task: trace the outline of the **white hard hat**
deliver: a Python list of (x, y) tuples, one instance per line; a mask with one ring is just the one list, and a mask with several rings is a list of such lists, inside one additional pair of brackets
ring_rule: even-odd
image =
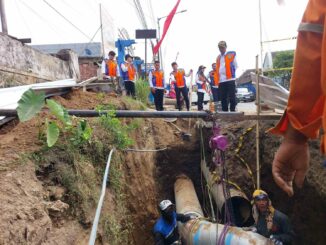
[(169, 200), (164, 200), (160, 202), (159, 206), (160, 210), (164, 211), (166, 209), (170, 206), (174, 204)]

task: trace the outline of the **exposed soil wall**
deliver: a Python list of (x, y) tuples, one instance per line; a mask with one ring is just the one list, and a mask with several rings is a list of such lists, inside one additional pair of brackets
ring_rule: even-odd
[[(296, 234), (295, 244), (324, 244), (326, 220), (326, 214), (325, 210), (326, 204), (326, 170), (322, 165), (323, 159), (319, 150), (319, 141), (314, 141), (310, 142), (311, 164), (303, 189), (296, 189), (294, 197), (290, 198), (282, 191), (278, 187), (273, 180), (271, 172), (271, 164), (275, 153), (281, 141), (281, 138), (265, 133), (270, 128), (275, 124), (272, 122), (261, 123), (260, 137), (261, 165), (261, 188), (268, 192), (275, 208), (283, 212), (289, 216)], [(227, 159), (228, 171), (230, 179), (239, 185), (250, 199), (254, 189), (251, 178), (246, 168), (235, 155), (235, 150), (237, 149), (240, 138), (247, 129), (252, 127), (254, 129), (243, 137), (243, 145), (239, 154), (248, 164), (252, 170), (256, 181), (256, 151), (255, 126), (256, 122), (250, 122), (228, 123), (221, 123), (223, 133), (227, 135), (230, 142), (230, 146), (227, 151)], [(211, 134), (210, 130), (206, 130), (206, 139)]]
[[(56, 147), (51, 150), (46, 149), (40, 133), (46, 114), (25, 123), (13, 122), (0, 129), (0, 244), (87, 244), (94, 215), (107, 156), (114, 145), (111, 134), (102, 127), (97, 118), (88, 119), (93, 128), (93, 138), (89, 143), (79, 148)], [(175, 127), (161, 119), (120, 119), (121, 124), (132, 128), (127, 134), (135, 143), (127, 147), (130, 151), (117, 150), (112, 160), (109, 181), (98, 233), (97, 244), (137, 244), (148, 245), (153, 244), (152, 228), (159, 215), (157, 208), (159, 201), (167, 198), (174, 201), (173, 187), (176, 177), (180, 174), (186, 174), (192, 179), (205, 213), (209, 215), (209, 208), (205, 186), (200, 173), (200, 144), (198, 130), (192, 128), (190, 140), (183, 140), (180, 132)], [(265, 122), (261, 131), (261, 173), (262, 187), (269, 193), (275, 207), (289, 215), (297, 235), (296, 244), (323, 244), (326, 213), (325, 171), (321, 165), (322, 159), (319, 153), (318, 142), (312, 142), (312, 164), (303, 190), (297, 190), (294, 198), (288, 198), (274, 183), (271, 176), (271, 162), (280, 140), (263, 132), (273, 124)], [(247, 128), (254, 126), (255, 122), (242, 122), (238, 123), (222, 123), (223, 132), (226, 133), (231, 143), (227, 153), (227, 160), (230, 178), (242, 188), (249, 198), (253, 190), (252, 181), (246, 169), (234, 155), (240, 137)], [(75, 91), (64, 98), (60, 97), (54, 98), (67, 108), (93, 109), (98, 105), (105, 105), (121, 109), (142, 108), (141, 104), (128, 99), (117, 98), (113, 95)], [(255, 167), (255, 135), (253, 131), (244, 136), (244, 144), (239, 153), (254, 171)], [(211, 131), (205, 128), (206, 159), (210, 159), (210, 153), (207, 144)], [(188, 131), (188, 120), (177, 120), (176, 125), (184, 131)], [(165, 149), (161, 151), (140, 152), (136, 150), (154, 150)]]

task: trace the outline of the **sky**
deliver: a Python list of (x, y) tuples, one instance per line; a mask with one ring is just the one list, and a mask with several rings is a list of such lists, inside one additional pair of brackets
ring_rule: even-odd
[[(187, 71), (191, 68), (197, 70), (200, 65), (206, 65), (208, 71), (219, 53), (217, 45), (220, 40), (226, 40), (229, 50), (236, 51), (239, 68), (237, 72), (237, 76), (247, 69), (255, 67), (255, 56), (260, 55), (259, 0), (181, 0), (178, 11), (186, 9), (186, 12), (175, 15), (167, 35), (162, 45), (163, 61), (165, 72), (170, 72), (171, 68), (170, 64), (177, 58), (178, 65)], [(135, 30), (143, 28), (137, 16), (133, 0), (5, 0), (8, 29), (10, 35), (20, 38), (32, 37), (32, 44), (80, 43), (94, 41), (101, 42), (100, 21), (99, 4), (102, 3), (102, 18), (104, 29), (104, 38), (114, 40), (118, 38), (117, 33), (118, 28), (125, 28), (133, 40), (135, 36)], [(263, 41), (296, 37), (298, 27), (308, 0), (285, 0), (286, 4), (282, 6), (277, 5), (277, 0), (261, 0), (262, 7)], [(139, 0), (142, 6), (149, 29), (157, 29), (157, 18), (168, 15), (178, 0)], [(270, 51), (295, 49), (296, 40), (266, 43), (263, 46), (263, 53)], [(144, 59), (144, 40), (136, 40), (137, 44), (133, 46), (135, 54)], [(50, 4), (74, 25), (74, 27), (47, 4), (46, 1)], [(162, 31), (165, 19), (161, 19), (160, 26)], [(150, 53), (146, 59), (151, 61)], [(153, 12), (150, 11), (152, 5)]]

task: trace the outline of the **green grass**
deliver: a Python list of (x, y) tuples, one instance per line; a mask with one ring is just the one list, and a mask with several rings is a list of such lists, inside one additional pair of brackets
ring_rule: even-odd
[(147, 81), (141, 80), (143, 79), (138, 79), (135, 84), (136, 98), (136, 99), (140, 101), (144, 104), (148, 104), (148, 98), (150, 91), (150, 87)]

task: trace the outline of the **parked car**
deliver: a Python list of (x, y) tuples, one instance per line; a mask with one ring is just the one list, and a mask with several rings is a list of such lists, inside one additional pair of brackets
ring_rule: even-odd
[[(198, 105), (197, 104), (198, 99), (197, 92), (197, 86), (195, 85), (193, 85), (193, 89), (191, 95), (191, 100), (192, 104)], [(204, 93), (204, 104), (206, 104), (210, 101), (210, 97), (208, 93)]]
[(237, 90), (236, 97), (238, 102), (242, 101), (246, 102), (249, 101), (253, 101), (255, 100), (255, 96), (253, 92), (249, 91), (248, 88), (237, 88)]

